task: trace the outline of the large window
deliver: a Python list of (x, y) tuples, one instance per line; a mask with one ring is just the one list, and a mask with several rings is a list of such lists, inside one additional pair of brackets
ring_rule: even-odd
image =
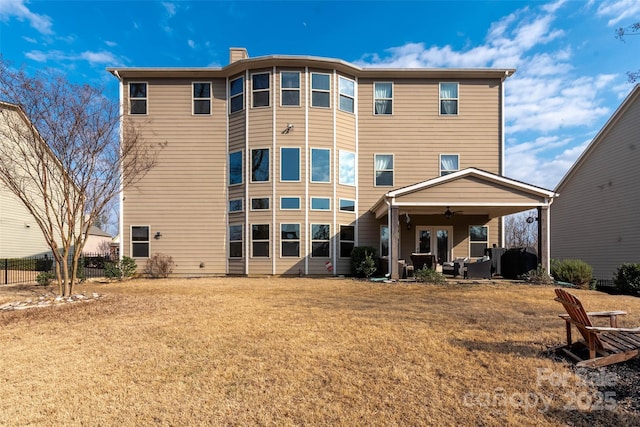
[(330, 257), (330, 224), (312, 224), (311, 227), (312, 255), (312, 257)]
[(356, 157), (355, 153), (341, 150), (339, 152), (339, 183), (344, 185), (355, 186), (356, 184), (355, 174), (356, 166)]
[(269, 103), (270, 95), (270, 73), (262, 73), (258, 74), (252, 74), (252, 107), (267, 107), (271, 104)]
[(300, 197), (281, 197), (280, 202), (280, 209), (285, 210), (299, 210), (300, 208)]
[(281, 150), (281, 163), (280, 167), (281, 173), (280, 181), (300, 181), (300, 148), (286, 148), (282, 147)]
[(339, 77), (339, 110), (354, 113), (355, 93), (355, 82), (352, 80), (343, 77)]
[(229, 185), (242, 184), (243, 180), (243, 156), (241, 151), (238, 151), (229, 153)]
[(207, 115), (211, 114), (211, 82), (193, 82), (193, 114), (203, 114)]
[(315, 73), (311, 73), (311, 87), (312, 91), (311, 96), (311, 107), (330, 107), (330, 85), (331, 77), (329, 74)]
[(348, 226), (340, 225), (340, 258), (349, 258), (354, 247), (355, 243), (355, 226)]
[(322, 183), (326, 183), (330, 182), (330, 149), (311, 149), (311, 182)]
[(440, 154), (440, 176), (448, 175), (449, 174), (455, 172), (459, 170), (459, 156), (456, 154)]
[(300, 72), (281, 72), (281, 105), (286, 106), (300, 106)]
[(381, 226), (380, 229), (380, 256), (385, 257), (389, 255), (389, 227), (387, 226)]
[(281, 257), (299, 257), (300, 249), (300, 224), (281, 224)]
[(254, 182), (265, 182), (269, 181), (269, 149), (252, 149), (251, 152), (252, 159), (251, 181)]
[(149, 226), (131, 226), (131, 250), (132, 258), (148, 258), (150, 253), (150, 233)]
[(458, 82), (453, 82), (451, 83), (440, 83), (439, 87), (440, 109), (440, 115), (458, 115)]
[(391, 154), (376, 154), (374, 159), (375, 167), (375, 186), (393, 186), (394, 182), (394, 156)]
[(252, 257), (269, 257), (269, 224), (252, 224)]
[(311, 200), (311, 210), (330, 210), (330, 198), (312, 197)]
[(230, 114), (244, 109), (244, 77), (240, 77), (230, 81), (229, 88), (229, 94)]
[(393, 86), (391, 82), (374, 82), (374, 114), (379, 115), (388, 115), (392, 114), (393, 95), (392, 97)]
[(229, 225), (229, 258), (239, 258), (243, 257), (243, 225)]
[(143, 82), (130, 82), (129, 85), (129, 99), (130, 105), (129, 114), (147, 114), (147, 83)]
[(251, 210), (269, 210), (270, 208), (270, 199), (267, 197), (262, 197), (260, 198), (251, 198)]
[(484, 252), (488, 245), (488, 227), (484, 226), (470, 226), (469, 229), (470, 251), (470, 257), (480, 257), (484, 256)]

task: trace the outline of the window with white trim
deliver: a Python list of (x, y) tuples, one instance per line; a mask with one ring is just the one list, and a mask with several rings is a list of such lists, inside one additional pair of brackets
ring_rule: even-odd
[(251, 198), (251, 209), (252, 211), (259, 210), (269, 210), (270, 208), (270, 199), (267, 197), (262, 197), (260, 198)]
[(340, 258), (350, 258), (350, 257), (355, 245), (355, 227), (350, 225), (349, 226), (341, 225), (340, 228), (339, 239), (340, 237)]
[(459, 86), (457, 82), (443, 82), (439, 84), (440, 114), (443, 115), (458, 115), (458, 105), (459, 97), (458, 92)]
[(281, 224), (281, 257), (300, 257), (300, 224)]
[(281, 181), (289, 181), (296, 182), (300, 181), (300, 148), (282, 147), (280, 153), (280, 177)]
[(269, 248), (270, 239), (269, 232), (269, 224), (254, 224), (251, 226), (252, 232), (252, 257), (270, 257)]
[(211, 82), (194, 82), (192, 86), (193, 88), (193, 115), (211, 115)]
[(375, 154), (374, 157), (375, 179), (375, 186), (394, 186), (394, 154)]
[(330, 210), (330, 198), (312, 197), (311, 200), (311, 210)]
[(280, 209), (283, 210), (299, 210), (300, 208), (300, 197), (281, 197), (280, 202)]
[(323, 149), (311, 148), (311, 182), (316, 183), (330, 183), (330, 156), (331, 152), (330, 149)]
[(392, 115), (393, 97), (393, 86), (392, 82), (374, 82), (374, 115)]
[(129, 82), (129, 114), (143, 115), (147, 115), (147, 89), (148, 87), (146, 82)]
[(347, 112), (354, 113), (355, 97), (355, 81), (341, 76), (339, 78), (339, 110)]
[(242, 151), (237, 151), (229, 153), (229, 185), (243, 184), (243, 155)]
[(440, 154), (440, 176), (448, 175), (449, 174), (455, 172), (459, 170), (459, 155), (455, 154)]
[(131, 258), (148, 258), (150, 255), (150, 226), (131, 226)]
[(339, 183), (343, 185), (355, 186), (356, 184), (355, 174), (356, 168), (356, 156), (354, 152), (339, 150)]
[(330, 224), (312, 224), (311, 226), (312, 258), (317, 258), (319, 257), (326, 258), (330, 257)]
[(270, 73), (260, 73), (256, 74), (252, 74), (252, 107), (268, 107), (270, 104)]
[(389, 254), (389, 228), (387, 225), (383, 225), (381, 226), (380, 227), (380, 250), (379, 252), (381, 257), (387, 257)]
[(263, 148), (261, 149), (252, 149), (251, 152), (252, 167), (251, 174), (251, 182), (268, 182), (270, 178), (269, 176), (270, 172), (269, 161), (269, 148)]
[(329, 108), (330, 106), (331, 75), (323, 73), (311, 73), (311, 107), (320, 107)]
[(343, 212), (350, 212), (354, 213), (355, 211), (355, 200), (347, 199), (341, 199), (343, 198), (339, 199), (339, 210)]
[(243, 258), (243, 232), (244, 226), (240, 224), (229, 225), (229, 258)]
[(244, 109), (244, 77), (241, 76), (229, 82), (229, 108), (230, 114)]
[(470, 250), (469, 248), (470, 257), (483, 257), (486, 248), (488, 248), (488, 227), (484, 226), (469, 226), (469, 238)]
[(230, 213), (237, 212), (242, 212), (243, 210), (243, 199), (241, 198), (239, 199), (235, 199), (229, 200), (229, 211)]
[(281, 106), (300, 106), (300, 72), (289, 72), (283, 71), (281, 74)]

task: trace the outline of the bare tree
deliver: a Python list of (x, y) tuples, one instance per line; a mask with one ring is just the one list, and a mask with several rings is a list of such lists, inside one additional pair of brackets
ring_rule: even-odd
[(527, 211), (505, 217), (504, 221), (506, 246), (507, 248), (526, 247), (537, 247), (538, 242), (537, 227), (537, 223), (527, 219), (537, 217), (536, 211)]
[[(616, 36), (621, 41), (625, 42), (625, 37), (635, 35), (640, 35), (640, 21), (625, 27), (620, 27), (615, 30)], [(634, 83), (640, 79), (640, 70), (634, 72), (630, 71), (627, 72), (628, 80), (630, 83)]]
[(120, 129), (120, 108), (118, 102), (106, 97), (101, 89), (85, 84), (74, 84), (58, 73), (50, 70), (39, 72), (30, 77), (24, 70), (15, 70), (0, 57), (0, 98), (18, 106), (13, 111), (5, 105), (0, 114), (0, 181), (18, 197), (37, 222), (56, 261), (56, 274), (60, 295), (67, 296), (72, 293), (78, 270), (78, 263), (90, 228), (117, 194), (140, 180), (156, 163), (159, 146), (150, 146), (143, 141), (135, 127)]

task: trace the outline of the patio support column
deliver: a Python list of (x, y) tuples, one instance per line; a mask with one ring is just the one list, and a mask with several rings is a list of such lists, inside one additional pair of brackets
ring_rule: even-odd
[(390, 278), (395, 280), (399, 279), (399, 273), (398, 262), (400, 251), (399, 244), (400, 240), (399, 219), (399, 211), (398, 207), (392, 205), (390, 208), (391, 219), (390, 236), (390, 246), (389, 250), (390, 264)]
[(549, 206), (542, 206), (537, 208), (538, 228), (538, 247), (539, 263), (545, 270), (548, 274), (550, 271), (550, 246), (548, 229), (549, 230)]

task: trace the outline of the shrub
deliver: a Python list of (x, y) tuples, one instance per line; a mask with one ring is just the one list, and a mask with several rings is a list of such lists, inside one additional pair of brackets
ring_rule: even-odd
[(373, 258), (372, 254), (368, 252), (365, 252), (365, 257), (360, 264), (356, 269), (357, 272), (364, 275), (367, 278), (371, 277), (375, 273), (377, 269), (376, 262)]
[(133, 276), (135, 273), (137, 266), (136, 262), (132, 258), (124, 256), (122, 259), (115, 262), (111, 262), (105, 263), (105, 276), (108, 278), (114, 278), (119, 280)]
[(55, 276), (53, 273), (46, 272), (42, 272), (37, 275), (36, 280), (37, 284), (41, 286), (46, 286), (50, 285)]
[(367, 257), (367, 253), (375, 262), (376, 249), (372, 247), (368, 246), (358, 246), (353, 248), (350, 258), (351, 266), (351, 275), (359, 277), (366, 277), (360, 270), (362, 263)]
[(592, 267), (582, 260), (576, 259), (568, 259), (564, 260), (551, 260), (551, 274), (555, 280), (567, 282), (574, 284), (577, 287), (583, 289), (587, 289), (591, 286), (593, 275)]
[(634, 264), (630, 263), (628, 264), (624, 264), (618, 267), (617, 274), (614, 276), (613, 281), (615, 286), (620, 293), (631, 295), (640, 295), (640, 264)]
[(155, 253), (152, 257), (148, 259), (143, 273), (152, 278), (166, 278), (173, 272), (174, 264), (173, 257), (159, 253)]
[(531, 270), (521, 277), (521, 279), (533, 284), (542, 285), (549, 285), (554, 283), (553, 279), (539, 263), (538, 266), (535, 270)]
[(417, 281), (426, 283), (435, 284), (445, 284), (446, 282), (445, 276), (442, 274), (426, 266), (414, 272), (414, 275)]

